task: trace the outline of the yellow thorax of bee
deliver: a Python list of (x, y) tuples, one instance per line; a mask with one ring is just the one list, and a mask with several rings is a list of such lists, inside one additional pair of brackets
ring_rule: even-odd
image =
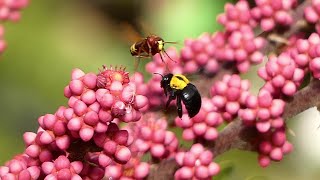
[(173, 76), (170, 82), (170, 87), (174, 89), (181, 90), (182, 90), (189, 84), (189, 80), (183, 75), (177, 74)]

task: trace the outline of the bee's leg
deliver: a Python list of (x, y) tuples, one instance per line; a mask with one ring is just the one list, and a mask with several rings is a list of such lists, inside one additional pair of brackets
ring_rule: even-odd
[(177, 96), (177, 101), (176, 99), (177, 109), (178, 115), (181, 119), (182, 115), (182, 109), (181, 98), (178, 94)]
[(176, 95), (175, 97), (175, 92), (174, 91), (170, 91), (169, 94), (169, 98), (166, 104), (166, 110), (170, 104), (171, 101), (175, 99)]
[(141, 55), (140, 57), (141, 52), (141, 48), (139, 48), (138, 52), (138, 56), (135, 56), (139, 59), (135, 59), (134, 67), (134, 71), (136, 72), (138, 68), (138, 64), (139, 66)]
[(140, 61), (140, 57), (138, 57), (135, 59), (134, 66), (134, 71), (136, 72), (138, 68)]
[(147, 42), (147, 43), (149, 50), (149, 55), (152, 56), (152, 49), (151, 45)]
[(160, 50), (159, 54), (162, 61), (165, 65), (166, 67), (166, 71), (169, 71), (170, 73), (170, 70), (167, 63), (164, 61), (162, 52)]

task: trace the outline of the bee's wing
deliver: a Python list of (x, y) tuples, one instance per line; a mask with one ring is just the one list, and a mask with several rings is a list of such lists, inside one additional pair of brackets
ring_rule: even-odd
[(144, 39), (137, 31), (133, 26), (134, 25), (132, 25), (127, 22), (123, 22), (120, 24), (120, 28), (122, 32), (121, 33), (122, 36), (124, 41), (125, 41), (131, 44), (135, 43)]
[(187, 110), (188, 114), (190, 118), (194, 117), (199, 111), (201, 107), (202, 99), (201, 101), (201, 96), (198, 91), (196, 87), (192, 84), (190, 83), (182, 90), (182, 94), (181, 98)]

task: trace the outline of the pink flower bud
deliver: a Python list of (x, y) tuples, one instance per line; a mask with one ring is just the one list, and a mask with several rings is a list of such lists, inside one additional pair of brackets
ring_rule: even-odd
[(200, 179), (204, 179), (208, 178), (209, 175), (208, 168), (204, 166), (198, 166), (197, 168), (196, 166), (195, 172), (195, 176), (199, 178)]
[(112, 163), (112, 159), (108, 156), (104, 154), (100, 154), (99, 157), (99, 163), (102, 167), (106, 167), (110, 165)]
[(82, 129), (79, 131), (79, 134), (82, 140), (86, 142), (88, 141), (93, 137), (94, 131), (92, 127), (87, 126), (87, 127), (80, 128)]
[(193, 140), (194, 139), (196, 135), (194, 133), (192, 129), (185, 129), (182, 134), (183, 139), (188, 140)]
[(68, 123), (67, 126), (69, 130), (75, 131), (79, 131), (82, 126), (83, 121), (82, 118), (78, 117), (74, 117), (76, 118), (72, 118)]
[(257, 122), (256, 126), (259, 132), (265, 133), (266, 132), (270, 129), (271, 125), (269, 121), (264, 121), (266, 122)]
[(87, 73), (89, 74), (85, 74), (83, 78), (83, 82), (85, 86), (86, 86), (90, 89), (94, 89), (96, 87), (97, 83), (97, 76), (93, 73)]
[(83, 93), (84, 87), (84, 83), (83, 85), (82, 81), (75, 79), (77, 80), (73, 80), (69, 83), (69, 87), (72, 93), (72, 94), (77, 95), (81, 95), (82, 91)]
[(160, 158), (160, 157), (164, 155), (165, 151), (165, 149), (163, 145), (161, 144), (153, 144), (155, 145), (151, 146), (150, 151), (152, 155), (152, 156)]
[(269, 157), (264, 155), (260, 155), (259, 158), (259, 165), (262, 167), (267, 167), (270, 163), (271, 161)]
[(85, 92), (81, 95), (81, 100), (88, 105), (89, 105), (95, 102), (96, 101), (95, 92), (93, 90), (89, 90)]
[(76, 101), (75, 102), (73, 108), (75, 114), (79, 116), (81, 116), (85, 114), (87, 110), (87, 106), (83, 101), (79, 100), (78, 100)]
[(149, 173), (150, 169), (150, 165), (148, 163), (142, 162), (136, 167), (135, 168), (134, 177), (140, 179), (142, 179), (146, 177)]
[(106, 142), (105, 141), (104, 148), (103, 146), (105, 152), (107, 155), (111, 155), (115, 154), (116, 150), (117, 150), (117, 146), (116, 142), (110, 140)]
[(282, 160), (283, 156), (283, 154), (281, 148), (274, 148), (270, 153), (270, 158), (275, 161), (279, 161)]

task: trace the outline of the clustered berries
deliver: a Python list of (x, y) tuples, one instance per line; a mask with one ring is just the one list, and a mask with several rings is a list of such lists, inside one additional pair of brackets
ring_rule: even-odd
[(296, 66), (296, 64), (292, 58), (287, 54), (285, 53), (278, 55), (278, 57), (274, 56), (269, 57), (269, 59), (265, 66), (260, 68), (257, 74), (267, 82), (263, 88), (268, 89), (268, 91), (272, 93), (274, 97), (280, 97), (281, 95), (292, 96), (295, 94), (302, 81), (304, 77), (304, 71)]
[(208, 33), (203, 33), (199, 38), (195, 39), (186, 39), (185, 42), (185, 46), (182, 48), (181, 53), (181, 60), (184, 64), (184, 73), (192, 74), (193, 73), (199, 72), (199, 69), (203, 69), (203, 71), (209, 74), (214, 74), (218, 71), (219, 67), (219, 64), (214, 55), (215, 51), (217, 48), (212, 36)]
[(252, 14), (251, 14), (249, 5), (247, 1), (239, 1), (234, 5), (230, 3), (226, 3), (224, 8), (225, 12), (221, 14), (217, 17), (217, 21), (224, 26), (226, 32), (231, 32), (239, 30), (243, 28), (247, 28), (256, 27), (257, 23), (252, 17)]
[(145, 162), (141, 162), (139, 158), (132, 157), (129, 162), (128, 162), (124, 165), (114, 163), (105, 168), (105, 176), (106, 178), (119, 179), (142, 179), (146, 177), (149, 173), (150, 168), (150, 164), (149, 164)]
[(0, 54), (4, 51), (6, 47), (6, 43), (4, 40), (4, 29), (3, 22), (8, 21), (13, 21), (15, 22), (19, 20), (21, 15), (20, 12), (20, 11), (28, 5), (29, 1), (30, 0), (1, 0), (0, 3)]
[(201, 108), (199, 112), (195, 117), (191, 118), (186, 114), (183, 114), (182, 118), (176, 117), (175, 120), (175, 124), (179, 127), (183, 128), (182, 138), (186, 140), (193, 140), (203, 138), (207, 140), (215, 140), (218, 136), (218, 130), (216, 129), (219, 125), (223, 123), (223, 119), (221, 115), (220, 114), (215, 111), (217, 111), (217, 107), (215, 107), (212, 101), (208, 98), (202, 98), (202, 104)]
[(292, 151), (293, 147), (292, 148), (292, 144), (287, 141), (285, 132), (284, 128), (280, 128), (273, 131), (269, 131), (268, 133), (262, 134), (258, 148), (259, 154), (259, 158), (258, 156), (259, 163), (262, 167), (266, 167), (270, 164), (271, 160), (275, 161), (279, 161), (283, 159), (283, 155), (287, 154)]
[(194, 144), (190, 149), (190, 151), (184, 152), (178, 152), (176, 156), (175, 157), (177, 163), (179, 164), (180, 168), (176, 171), (174, 176), (176, 180), (191, 179), (210, 179), (220, 171), (220, 169), (219, 165), (213, 162), (212, 163), (213, 155), (210, 151), (205, 149), (201, 144)]
[(255, 0), (256, 6), (251, 11), (252, 16), (255, 20), (259, 22), (262, 30), (266, 31), (270, 31), (276, 27), (277, 26), (282, 26), (286, 27), (292, 24), (293, 22), (293, 18), (290, 13), (291, 10), (297, 6), (297, 0), (281, 0), (277, 1), (271, 0)]
[(211, 90), (212, 100), (213, 104), (217, 107), (217, 112), (221, 113), (222, 116), (225, 121), (231, 121), (237, 116), (238, 112), (245, 104), (245, 100), (246, 98), (249, 94), (250, 82), (247, 80), (241, 80), (240, 76), (234, 74), (232, 75), (225, 75), (222, 80), (223, 81), (216, 81), (212, 87)]
[(76, 161), (70, 162), (68, 158), (66, 156), (62, 155), (52, 162), (45, 162), (41, 165), (43, 172), (46, 176), (45, 179), (78, 179), (78, 180), (82, 179), (79, 175), (83, 168), (83, 166), (82, 162), (78, 161)]
[(281, 116), (283, 116), (282, 115), (284, 111), (285, 103), (283, 100), (279, 99), (273, 99), (269, 91), (262, 89), (261, 89), (257, 97), (253, 95), (248, 96), (245, 101), (246, 103), (247, 108), (242, 110), (240, 110), (239, 115), (240, 117), (246, 125), (255, 125), (258, 131), (262, 133), (264, 133), (268, 132), (272, 128), (278, 129), (284, 127), (284, 122)]
[(140, 109), (146, 106), (148, 101), (144, 96), (136, 94), (135, 85), (129, 82), (128, 73), (122, 68), (109, 69), (105, 68), (97, 75), (93, 73), (85, 73), (79, 69), (73, 70), (71, 80), (68, 86), (65, 87), (64, 92), (65, 96), (69, 98), (68, 107), (60, 107), (55, 114), (48, 114), (41, 116), (38, 120), (40, 127), (36, 133), (28, 132), (24, 134), (24, 140), (26, 145), (26, 149), (23, 155), (24, 159), (18, 158), (14, 158), (18, 163), (23, 164), (25, 160), (31, 159), (32, 163), (26, 164), (18, 171), (12, 170), (5, 167), (0, 168), (9, 170), (0, 173), (2, 179), (13, 175), (9, 174), (13, 172), (16, 178), (20, 177), (20, 173), (24, 170), (34, 166), (41, 167), (41, 172), (45, 174), (47, 178), (58, 178), (64, 174), (71, 178), (88, 177), (92, 179), (101, 179), (104, 175), (105, 168), (113, 163), (125, 164), (131, 159), (131, 152), (129, 148), (128, 134), (128, 130), (121, 130), (116, 123), (123, 122), (133, 122), (139, 120), (141, 116)]
[(20, 14), (21, 9), (25, 8), (28, 5), (29, 1), (30, 0), (2, 0), (0, 3), (0, 21), (5, 21), (9, 20), (13, 21), (17, 21), (19, 20), (21, 15)]
[(305, 8), (304, 11), (304, 16), (307, 21), (308, 22), (314, 24), (315, 24), (315, 27), (318, 34), (320, 31), (320, 24), (318, 23), (320, 23), (319, 19), (320, 13), (319, 5), (320, 7), (320, 1), (318, 0), (312, 0), (312, 1), (311, 5)]
[(15, 156), (11, 161), (6, 162), (4, 166), (0, 166), (0, 178), (5, 179), (18, 179), (18, 177), (22, 179), (38, 179), (38, 176), (39, 178), (41, 172), (40, 167), (36, 164), (32, 158), (26, 155), (21, 155), (23, 154)]
[[(313, 77), (318, 78), (320, 78), (320, 58), (319, 60), (320, 52), (320, 39), (319, 34), (315, 33), (313, 33), (307, 38), (309, 39), (301, 39), (295, 40), (297, 41), (292, 44), (296, 45), (292, 47), (287, 49), (286, 52), (288, 52), (295, 62), (297, 68), (303, 69), (305, 73), (307, 73), (309, 69), (312, 73)], [(300, 74), (302, 74), (301, 71)]]
[(173, 156), (177, 150), (179, 145), (178, 140), (173, 132), (167, 130), (167, 120), (165, 117), (159, 118), (153, 113), (149, 113), (144, 115), (144, 116), (139, 122), (132, 124), (127, 128), (132, 138), (134, 139), (131, 145), (131, 149), (138, 153), (144, 153), (149, 152), (153, 159), (164, 159)]

